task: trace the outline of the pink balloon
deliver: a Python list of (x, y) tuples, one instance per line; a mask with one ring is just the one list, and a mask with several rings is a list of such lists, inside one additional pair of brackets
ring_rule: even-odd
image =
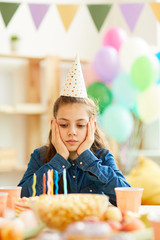
[(110, 46), (114, 47), (118, 52), (120, 48), (123, 43), (127, 40), (128, 36), (127, 34), (122, 28), (114, 27), (115, 28), (110, 28), (105, 34), (103, 38), (103, 46)]
[(98, 77), (94, 71), (92, 63), (87, 64), (84, 68), (83, 73), (83, 74), (86, 85), (87, 86), (94, 82), (95, 82), (99, 81)]

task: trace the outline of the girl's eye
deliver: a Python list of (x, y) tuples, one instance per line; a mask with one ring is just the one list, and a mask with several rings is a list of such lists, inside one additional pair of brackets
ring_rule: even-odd
[(82, 128), (86, 126), (87, 125), (83, 125), (79, 124), (80, 125), (76, 125), (80, 128)]
[(67, 127), (67, 124), (60, 124), (60, 127), (65, 128)]

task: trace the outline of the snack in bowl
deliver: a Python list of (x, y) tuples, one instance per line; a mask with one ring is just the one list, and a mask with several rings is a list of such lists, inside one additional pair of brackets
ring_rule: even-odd
[(92, 216), (101, 217), (104, 213), (108, 206), (108, 198), (106, 195), (94, 194), (70, 194), (66, 195), (60, 194), (58, 195), (49, 196), (47, 195), (42, 195), (33, 202), (33, 209), (39, 217), (43, 223), (44, 223), (50, 228), (56, 229), (61, 231), (65, 230), (68, 225), (72, 223), (77, 221), (81, 221), (87, 217)]

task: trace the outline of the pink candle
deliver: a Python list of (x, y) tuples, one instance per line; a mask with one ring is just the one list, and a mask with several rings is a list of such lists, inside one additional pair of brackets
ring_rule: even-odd
[(48, 181), (47, 180), (47, 185), (48, 189), (47, 193), (50, 197), (51, 192), (51, 188), (50, 181), (51, 183), (50, 179), (51, 181), (50, 176), (50, 168), (47, 173)]
[(43, 177), (43, 194), (46, 194), (46, 174), (44, 172)]

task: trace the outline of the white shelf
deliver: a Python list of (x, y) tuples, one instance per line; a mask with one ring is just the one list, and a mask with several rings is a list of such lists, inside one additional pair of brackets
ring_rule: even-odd
[(0, 114), (21, 114), (32, 115), (45, 114), (46, 112), (46, 107), (45, 109), (44, 105), (40, 104), (24, 103), (24, 104), (8, 105), (0, 105)]
[(151, 149), (153, 150), (147, 149), (141, 149), (143, 150), (139, 150), (138, 153), (140, 155), (142, 155), (150, 157), (160, 157), (160, 149)]
[(27, 168), (27, 165), (23, 165), (25, 166), (11, 168), (9, 169), (0, 169), (0, 173), (4, 173), (17, 172), (25, 172)]

